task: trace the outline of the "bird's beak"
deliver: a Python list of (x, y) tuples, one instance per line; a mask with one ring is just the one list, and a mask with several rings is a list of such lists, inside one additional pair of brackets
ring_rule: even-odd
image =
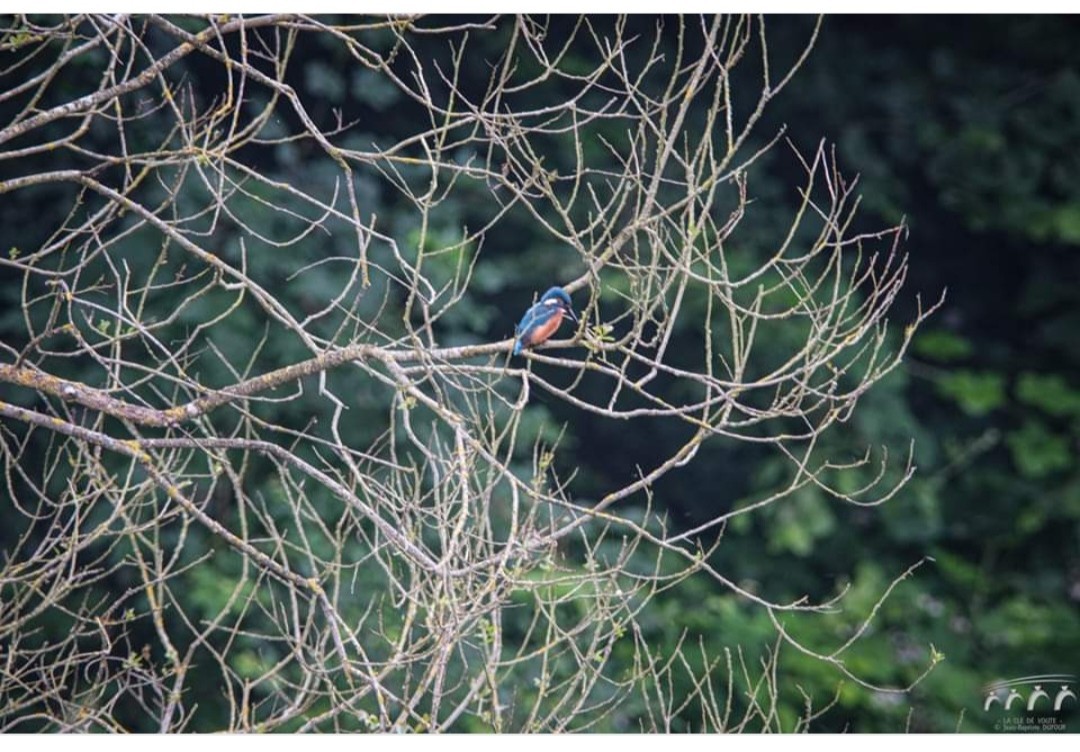
[(576, 323), (580, 320), (571, 307), (567, 306), (564, 310), (566, 314), (570, 319)]

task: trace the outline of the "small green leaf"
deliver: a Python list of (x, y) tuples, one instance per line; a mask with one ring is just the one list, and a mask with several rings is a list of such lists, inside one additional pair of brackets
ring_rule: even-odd
[(934, 666), (938, 664), (945, 660), (945, 654), (941, 652), (931, 642), (930, 646), (931, 652), (931, 662)]

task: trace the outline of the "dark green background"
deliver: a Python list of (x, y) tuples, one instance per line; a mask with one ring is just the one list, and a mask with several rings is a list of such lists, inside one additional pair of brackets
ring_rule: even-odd
[[(859, 174), (863, 217), (870, 226), (907, 221), (910, 280), (895, 313), (898, 331), (914, 314), (916, 293), (931, 302), (947, 289), (946, 303), (918, 335), (906, 363), (862, 400), (853, 419), (827, 438), (836, 456), (859, 456), (867, 445), (885, 445), (901, 457), (913, 438), (918, 474), (900, 495), (881, 508), (855, 509), (808, 490), (730, 528), (715, 558), (720, 570), (737, 581), (754, 583), (775, 599), (825, 595), (850, 581), (852, 605), (868, 610), (887, 583), (925, 555), (934, 559), (896, 589), (850, 662), (853, 671), (878, 684), (903, 685), (922, 673), (933, 645), (946, 658), (909, 696), (878, 694), (844, 681), (838, 705), (813, 725), (814, 730), (897, 731), (991, 730), (1001, 711), (983, 712), (984, 685), (997, 680), (1047, 673), (1080, 673), (1080, 300), (1080, 21), (1072, 17), (829, 17), (807, 65), (770, 108), (756, 138), (768, 139), (782, 123), (797, 146), (808, 152), (823, 138), (833, 143), (844, 170)], [(524, 220), (486, 242), (473, 295), (440, 332), (443, 344), (505, 338), (533, 293), (581, 272)], [(775, 457), (740, 444), (708, 443), (694, 463), (655, 487), (655, 502), (676, 527), (689, 528), (777, 485), (783, 469)], [(687, 630), (715, 650), (740, 645), (752, 661), (776, 638), (765, 614), (701, 578), (660, 597), (642, 617), (642, 627), (661, 653)], [(576, 489), (584, 498), (610, 487), (685, 433), (659, 424), (629, 435), (624, 424), (589, 416), (534, 390), (534, 419), (567, 428), (567, 446), (582, 470)], [(360, 79), (336, 46), (305, 36), (293, 63), (293, 83), (305, 98), (365, 119), (369, 135), (392, 135), (413, 115), (391, 90)], [(736, 237), (750, 248), (785, 214), (799, 176), (781, 145), (753, 169), (752, 194), (757, 200)], [(803, 707), (798, 686), (824, 705), (843, 681), (833, 668), (788, 650), (781, 654), (779, 679), (785, 717), (794, 717)], [(13, 193), (0, 199), (5, 245), (32, 249), (55, 210), (41, 191)], [(791, 620), (802, 640), (823, 649), (844, 639), (861, 614)], [(18, 348), (24, 335), (17, 309), (20, 278), (0, 270), (0, 336)], [(793, 55), (812, 26), (812, 18), (769, 18), (770, 41), (779, 60)], [(321, 178), (303, 145), (257, 156), (266, 172)], [(395, 233), (406, 236), (408, 218), (390, 195), (366, 195)], [(482, 85), (489, 70), (480, 58), (467, 61), (464, 85)], [(214, 71), (191, 59), (188, 72), (203, 87), (215, 86)], [(634, 730), (634, 707), (612, 716), (609, 730)], [(284, 365), (301, 356), (284, 344), (274, 356)], [(235, 330), (237, 347), (258, 334), (255, 320), (250, 331)], [(505, 30), (484, 42), (497, 51)], [(1077, 712), (1065, 715), (1075, 731)]]

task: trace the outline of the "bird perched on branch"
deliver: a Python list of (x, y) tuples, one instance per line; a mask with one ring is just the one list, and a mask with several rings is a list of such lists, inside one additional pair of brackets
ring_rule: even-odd
[(565, 315), (577, 323), (578, 319), (572, 308), (572, 302), (568, 293), (560, 287), (552, 287), (544, 293), (538, 302), (527, 310), (516, 328), (513, 354), (520, 354), (523, 349), (533, 347), (546, 341), (556, 332)]

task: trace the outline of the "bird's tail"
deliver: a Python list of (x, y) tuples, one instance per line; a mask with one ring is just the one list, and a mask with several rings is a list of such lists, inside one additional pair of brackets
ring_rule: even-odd
[(523, 341), (518, 337), (515, 341), (512, 353), (515, 355), (519, 355), (523, 348)]

